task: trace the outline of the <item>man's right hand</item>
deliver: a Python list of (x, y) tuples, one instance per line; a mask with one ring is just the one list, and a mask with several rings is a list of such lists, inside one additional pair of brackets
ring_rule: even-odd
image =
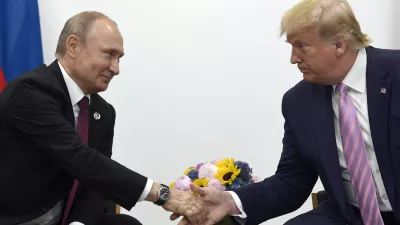
[[(210, 221), (211, 216), (208, 208), (200, 197), (195, 197), (192, 193), (184, 191), (174, 189), (170, 189), (170, 199), (161, 206), (167, 211), (172, 212), (176, 215), (180, 215), (175, 218), (175, 219), (180, 216), (184, 216), (184, 220), (181, 221), (178, 225), (192, 224), (193, 225), (215, 225)], [(160, 184), (154, 183), (148, 196), (146, 200), (154, 202), (157, 200), (157, 192), (160, 188)]]
[[(210, 213), (210, 217), (207, 224), (213, 225), (220, 221), (225, 217), (229, 215), (233, 215), (241, 213), (233, 199), (231, 194), (208, 187), (204, 188), (199, 187), (195, 185), (191, 184), (190, 188), (194, 192), (198, 194), (197, 198), (201, 198), (205, 204), (207, 209)], [(179, 225), (185, 225), (194, 224), (189, 218), (183, 218)], [(183, 214), (175, 213), (170, 216), (170, 220), (175, 220)]]
[[(170, 200), (165, 203), (162, 207), (166, 210), (172, 212), (177, 215), (183, 215), (187, 221), (194, 225), (214, 225), (214, 223), (211, 223), (211, 217), (209, 209), (201, 198), (195, 196), (189, 192), (179, 190), (171, 189), (171, 196)], [(177, 225), (185, 225), (186, 223), (182, 221)]]

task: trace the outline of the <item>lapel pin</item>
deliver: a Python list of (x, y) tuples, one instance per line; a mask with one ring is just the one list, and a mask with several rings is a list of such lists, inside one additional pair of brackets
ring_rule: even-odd
[(382, 94), (386, 94), (386, 88), (381, 87), (380, 93)]
[(95, 112), (93, 116), (95, 120), (99, 120), (101, 117), (101, 115), (97, 112)]

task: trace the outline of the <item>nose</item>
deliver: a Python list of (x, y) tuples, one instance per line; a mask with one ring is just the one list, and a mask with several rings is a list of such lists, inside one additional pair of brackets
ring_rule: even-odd
[(292, 46), (292, 49), (290, 61), (292, 64), (300, 63), (301, 61), (300, 57), (297, 55), (296, 51)]
[(111, 61), (111, 63), (109, 69), (114, 75), (118, 75), (120, 73), (119, 66), (119, 58), (113, 58)]

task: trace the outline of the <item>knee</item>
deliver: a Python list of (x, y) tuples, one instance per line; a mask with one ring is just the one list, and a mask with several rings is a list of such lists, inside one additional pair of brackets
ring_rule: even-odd
[(289, 220), (285, 223), (282, 225), (298, 225), (299, 224), (296, 219), (297, 218), (293, 218)]
[(142, 223), (141, 223), (135, 218), (131, 216), (124, 214), (119, 214), (118, 217), (119, 217), (118, 221), (119, 219), (119, 224), (128, 225), (142, 225)]

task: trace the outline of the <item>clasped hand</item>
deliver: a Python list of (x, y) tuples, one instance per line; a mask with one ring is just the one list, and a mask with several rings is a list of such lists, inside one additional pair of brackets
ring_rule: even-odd
[(171, 198), (163, 206), (164, 209), (173, 213), (170, 218), (171, 220), (175, 220), (182, 216), (183, 216), (182, 220), (177, 225), (213, 225), (220, 221), (227, 215), (231, 214), (235, 206), (234, 202), (230, 194), (228, 193), (209, 188), (202, 188), (192, 184), (190, 186), (192, 191), (199, 195), (195, 197), (192, 193), (173, 189), (171, 192)]

